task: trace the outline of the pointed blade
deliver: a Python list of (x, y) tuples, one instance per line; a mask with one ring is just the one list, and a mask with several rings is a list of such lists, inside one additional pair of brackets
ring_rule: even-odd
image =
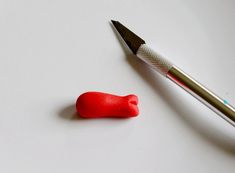
[(145, 44), (145, 41), (131, 31), (123, 25), (118, 21), (111, 20), (111, 21), (116, 29), (128, 46), (130, 48), (134, 54), (136, 54), (139, 48), (142, 44)]

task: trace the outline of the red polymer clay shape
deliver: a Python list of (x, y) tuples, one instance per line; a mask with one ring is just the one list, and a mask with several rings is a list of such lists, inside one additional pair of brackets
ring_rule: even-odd
[(132, 95), (123, 96), (119, 96), (111, 94), (99, 92), (88, 92), (81, 94), (78, 98), (76, 103), (76, 107), (77, 111), (81, 117), (86, 118), (93, 118), (110, 117), (123, 118), (134, 117), (138, 115), (139, 111), (137, 106), (138, 102), (138, 98), (136, 95), (130, 94)]

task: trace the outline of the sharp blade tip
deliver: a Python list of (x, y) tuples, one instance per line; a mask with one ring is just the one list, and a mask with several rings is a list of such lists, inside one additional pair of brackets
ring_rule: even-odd
[(114, 24), (119, 22), (115, 20), (113, 20), (111, 19), (111, 22)]

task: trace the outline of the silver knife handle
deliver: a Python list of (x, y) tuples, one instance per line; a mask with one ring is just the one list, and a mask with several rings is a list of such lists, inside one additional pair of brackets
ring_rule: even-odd
[(168, 72), (167, 77), (173, 81), (175, 83), (181, 87), (200, 101), (228, 122), (235, 127), (235, 108), (230, 105), (226, 100), (222, 99), (208, 89), (198, 82), (191, 77), (175, 66), (173, 66)]
[(148, 64), (154, 69), (156, 70), (168, 78), (192, 95), (211, 109), (228, 122), (235, 127), (235, 108), (228, 104), (228, 102), (215, 95), (215, 94), (202, 85), (191, 77), (175, 66), (163, 57), (155, 52), (145, 44), (142, 44), (138, 51), (136, 55), (141, 59)]

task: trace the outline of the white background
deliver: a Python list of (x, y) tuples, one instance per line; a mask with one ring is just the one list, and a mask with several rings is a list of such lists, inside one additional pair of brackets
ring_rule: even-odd
[[(0, 173), (89, 173), (93, 172), (106, 173), (142, 173), (171, 172), (219, 173), (223, 172), (230, 173), (235, 172), (235, 129), (213, 112), (168, 80), (150, 70), (147, 66), (135, 57), (122, 45), (110, 24), (110, 19), (118, 20), (127, 26), (143, 38), (155, 49), (220, 96), (227, 99), (231, 104), (235, 105), (235, 10), (235, 1), (229, 0), (174, 0), (170, 1), (162, 0), (102, 0), (98, 1), (60, 0), (0, 0)], [(140, 115), (136, 118), (119, 120), (113, 119), (82, 120), (74, 117), (75, 113), (74, 105), (77, 97), (85, 91), (100, 91), (123, 95), (132, 93), (139, 96)]]

